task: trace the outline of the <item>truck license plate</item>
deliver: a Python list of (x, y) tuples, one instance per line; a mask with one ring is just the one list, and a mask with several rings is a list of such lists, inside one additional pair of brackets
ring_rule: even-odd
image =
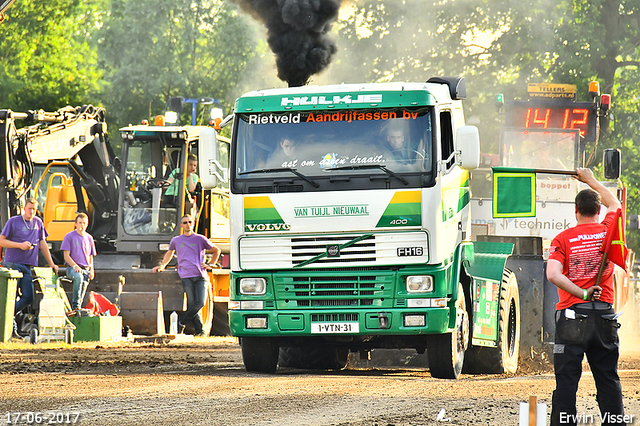
[(359, 333), (359, 323), (355, 322), (333, 322), (331, 323), (311, 323), (311, 332), (314, 333)]

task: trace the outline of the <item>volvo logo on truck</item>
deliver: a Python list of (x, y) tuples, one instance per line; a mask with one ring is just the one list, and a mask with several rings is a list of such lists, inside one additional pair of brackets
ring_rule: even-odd
[(260, 232), (267, 231), (288, 231), (291, 229), (291, 225), (283, 223), (270, 223), (248, 224), (247, 222), (246, 227), (247, 231), (253, 232), (256, 231)]
[(327, 248), (327, 256), (330, 257), (340, 257), (340, 246), (336, 244), (332, 245), (328, 245)]

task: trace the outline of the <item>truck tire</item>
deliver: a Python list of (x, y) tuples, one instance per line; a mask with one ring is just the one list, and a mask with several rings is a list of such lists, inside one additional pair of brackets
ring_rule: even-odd
[(275, 372), (278, 364), (278, 346), (275, 339), (266, 337), (242, 337), (240, 341), (242, 352), (243, 362), (246, 370), (250, 372), (258, 372), (271, 374)]
[(461, 373), (465, 355), (469, 340), (469, 316), (466, 307), (465, 297), (462, 285), (459, 283), (458, 296), (456, 302), (456, 324), (455, 328), (451, 333), (427, 335), (427, 352), (429, 367), (432, 377), (448, 379), (457, 379)]
[(464, 371), (469, 373), (484, 374), (492, 374), (515, 373), (518, 366), (520, 335), (520, 316), (519, 295), (517, 279), (513, 272), (505, 268), (502, 279), (500, 293), (497, 348), (485, 347), (472, 347), (468, 352)]
[(338, 370), (343, 369), (347, 365), (349, 352), (348, 348), (332, 347), (324, 347), (281, 347), (279, 353), (279, 360), (278, 364), (282, 367), (286, 367), (304, 369), (319, 369)]

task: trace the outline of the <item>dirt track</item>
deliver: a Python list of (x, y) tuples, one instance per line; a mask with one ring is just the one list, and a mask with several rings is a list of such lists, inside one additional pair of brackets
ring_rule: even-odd
[[(242, 366), (240, 350), (234, 339), (211, 337), (180, 344), (76, 344), (71, 347), (53, 343), (34, 346), (12, 343), (0, 345), (0, 422), (14, 421), (14, 412), (71, 413), (79, 413), (78, 425), (327, 425), (417, 425), (438, 424), (461, 425), (514, 425), (518, 423), (519, 403), (528, 400), (528, 395), (538, 395), (540, 402), (549, 403), (554, 384), (552, 372), (532, 372), (510, 376), (464, 376), (458, 381), (432, 379), (426, 369), (401, 367), (353, 368), (335, 372), (320, 371), (280, 370), (273, 376), (247, 373)], [(640, 416), (640, 355), (625, 355), (620, 364), (627, 414)], [(593, 414), (598, 424), (593, 381), (586, 371), (579, 390), (579, 413)], [(436, 421), (436, 417), (443, 407), (449, 422)]]

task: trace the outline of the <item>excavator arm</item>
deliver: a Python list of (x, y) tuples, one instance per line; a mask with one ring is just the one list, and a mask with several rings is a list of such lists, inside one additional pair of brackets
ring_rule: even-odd
[(4, 19), (5, 18), (4, 13), (14, 2), (16, 0), (0, 0), (0, 21), (1, 23)]
[[(0, 218), (4, 224), (11, 215), (17, 214), (20, 200), (26, 197), (33, 184), (34, 166), (38, 164), (45, 165), (53, 161), (65, 161), (76, 185), (76, 194), (81, 194), (81, 188), (86, 191), (93, 208), (92, 228), (99, 228), (98, 235), (108, 239), (115, 238), (114, 222), (117, 215), (118, 200), (116, 169), (120, 166), (108, 141), (104, 109), (88, 105), (80, 107), (66, 107), (54, 112), (46, 112), (42, 110), (21, 113), (8, 110), (0, 110)], [(16, 124), (18, 120), (28, 125), (19, 128)]]

